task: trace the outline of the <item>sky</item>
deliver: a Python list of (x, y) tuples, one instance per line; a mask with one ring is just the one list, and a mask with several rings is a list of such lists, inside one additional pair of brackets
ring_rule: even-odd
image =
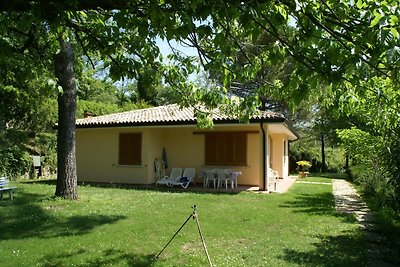
[[(195, 48), (191, 48), (183, 45), (173, 40), (170, 41), (171, 46), (172, 46), (188, 56), (197, 56), (197, 52)], [(161, 39), (162, 38), (157, 38), (156, 41), (156, 43), (159, 48), (161, 53), (162, 53), (163, 57), (166, 57), (167, 55), (172, 53), (172, 51), (167, 42), (166, 41)]]

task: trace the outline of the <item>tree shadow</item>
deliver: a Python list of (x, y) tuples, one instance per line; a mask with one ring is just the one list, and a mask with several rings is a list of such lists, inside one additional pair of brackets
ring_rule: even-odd
[(348, 232), (342, 235), (336, 236), (319, 236), (319, 242), (314, 243), (314, 249), (311, 251), (298, 251), (294, 249), (285, 249), (282, 259), (288, 262), (302, 266), (357, 266), (367, 266), (365, 251), (366, 251), (362, 234), (358, 231)]
[[(360, 229), (354, 229), (356, 230), (343, 232), (339, 235), (332, 236), (332, 235), (317, 236), (318, 241), (313, 244), (314, 248), (310, 251), (305, 251), (288, 248), (284, 249), (282, 259), (288, 262), (302, 266), (366, 266), (365, 247), (364, 235)], [(340, 213), (336, 211), (334, 198), (331, 192), (311, 193), (306, 193), (302, 192), (295, 195), (294, 200), (284, 202), (280, 207), (292, 209), (296, 213), (304, 213), (311, 216), (316, 216), (321, 215), (326, 216), (339, 217), (344, 223), (356, 223), (356, 218), (352, 215)]]
[(51, 185), (55, 185), (57, 184), (57, 180), (55, 179), (35, 179), (33, 180), (28, 180), (20, 181), (20, 183), (27, 184), (42, 184)]
[[(74, 266), (85, 266), (90, 267), (107, 266), (111, 266), (115, 265), (118, 266), (123, 265), (139, 267), (144, 267), (153, 266), (155, 263), (155, 255), (152, 254), (148, 255), (141, 255), (132, 253), (128, 253), (125, 251), (113, 249), (109, 249), (104, 251), (94, 259), (89, 260), (85, 261), (80, 264), (74, 264)], [(75, 257), (83, 257), (86, 253), (88, 254), (92, 252), (83, 249), (79, 249), (75, 251), (68, 253), (61, 253), (54, 255), (49, 255), (45, 256), (42, 260), (45, 264), (42, 266), (65, 266), (69, 264), (71, 260)]]
[(198, 183), (195, 185), (190, 184), (188, 188), (183, 188), (180, 186), (176, 186), (170, 187), (166, 185), (162, 185), (150, 184), (149, 185), (116, 183), (104, 182), (79, 182), (79, 186), (86, 187), (107, 188), (118, 189), (122, 189), (142, 191), (148, 191), (166, 193), (187, 193), (189, 192), (193, 194), (204, 194), (227, 195), (235, 195), (247, 190), (252, 186), (242, 186), (233, 189), (229, 188), (228, 189), (222, 188), (214, 189), (216, 188), (206, 188)]
[(51, 206), (44, 207), (39, 204), (46, 199), (45, 195), (28, 193), (19, 189), (18, 196), (13, 202), (6, 204), (11, 207), (1, 214), (2, 220), (0, 227), (0, 240), (15, 239), (22, 239), (31, 237), (48, 238), (73, 235), (81, 235), (86, 234), (92, 231), (97, 227), (102, 225), (114, 223), (127, 217), (111, 215), (107, 216), (103, 215), (78, 215), (66, 217), (61, 216), (55, 212), (50, 212), (61, 207), (56, 206)]
[(348, 174), (344, 173), (312, 173), (311, 172), (310, 177), (317, 177), (328, 178), (333, 180), (334, 179), (348, 180), (349, 178)]
[(318, 215), (321, 214), (330, 214), (334, 215), (335, 211), (335, 205), (332, 193), (325, 192), (323, 193), (317, 193), (309, 194), (303, 193), (296, 196), (295, 200), (285, 202), (279, 206), (283, 208), (288, 208), (295, 209), (295, 212), (298, 212)]
[[(195, 194), (204, 194), (227, 195), (235, 195), (248, 190), (252, 186), (242, 186), (233, 189), (229, 188), (227, 190), (224, 188), (215, 189), (213, 188), (204, 188), (201, 183), (194, 184), (190, 184), (188, 188), (183, 188), (180, 186), (169, 187), (165, 185), (147, 184), (132, 184), (124, 183), (102, 182), (79, 182), (78, 180), (78, 185), (82, 187), (108, 188), (117, 189), (129, 189), (141, 191), (165, 192), (170, 193), (185, 193), (189, 192)], [(41, 184), (52, 185), (56, 185), (56, 180), (35, 180), (31, 181), (25, 181), (21, 183)]]
[(356, 219), (354, 215), (342, 213), (337, 212), (335, 208), (335, 202), (332, 193), (326, 192), (321, 193), (315, 193), (309, 194), (305, 193), (299, 194), (296, 196), (295, 200), (285, 202), (279, 206), (283, 208), (288, 208), (293, 209), (293, 212), (298, 213), (305, 213), (309, 215), (329, 215), (335, 217), (340, 217), (343, 222), (352, 223), (356, 222)]

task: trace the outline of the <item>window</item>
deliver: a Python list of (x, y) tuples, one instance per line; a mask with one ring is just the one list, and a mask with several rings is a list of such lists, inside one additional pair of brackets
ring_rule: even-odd
[(141, 165), (141, 152), (142, 134), (140, 133), (121, 133), (119, 136), (119, 165)]
[(215, 133), (209, 133), (205, 134), (205, 165), (212, 166), (247, 166), (247, 134), (239, 132), (217, 132)]

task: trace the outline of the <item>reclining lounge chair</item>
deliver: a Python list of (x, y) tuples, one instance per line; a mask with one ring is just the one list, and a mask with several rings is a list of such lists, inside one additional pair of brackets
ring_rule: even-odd
[(173, 167), (171, 171), (170, 176), (166, 176), (163, 178), (162, 178), (156, 182), (156, 185), (170, 185), (170, 183), (175, 181), (179, 181), (179, 180), (182, 176), (182, 168), (178, 167)]
[(184, 188), (186, 189), (189, 185), (194, 180), (196, 171), (195, 168), (185, 168), (184, 172), (181, 178), (177, 180), (169, 182), (169, 186), (180, 185)]

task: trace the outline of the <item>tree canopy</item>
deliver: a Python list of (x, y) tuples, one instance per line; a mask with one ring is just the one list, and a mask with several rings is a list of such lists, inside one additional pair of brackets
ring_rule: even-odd
[[(372, 129), (388, 134), (395, 132), (399, 119), (397, 113), (399, 100), (398, 75), (400, 65), (399, 56), (399, 10), (397, 0), (375, 1), (370, 0), (346, 1), (327, 0), (321, 1), (314, 0), (246, 1), (134, 0), (80, 0), (74, 1), (46, 0), (16, 1), (0, 1), (0, 58), (9, 60), (10, 55), (18, 54), (21, 61), (30, 60), (35, 64), (53, 73), (58, 85), (59, 101), (59, 154), (66, 153), (59, 159), (60, 167), (74, 165), (74, 142), (67, 142), (74, 139), (74, 131), (76, 88), (73, 52), (83, 55), (94, 67), (93, 58), (102, 61), (112, 79), (138, 79), (140, 90), (145, 86), (156, 86), (160, 79), (171, 86), (180, 98), (181, 106), (194, 105), (201, 102), (211, 107), (226, 106), (229, 112), (237, 113), (245, 121), (260, 105), (259, 94), (279, 96), (283, 99), (288, 99), (288, 105), (293, 105), (313, 94), (324, 95), (329, 107), (329, 100), (337, 100), (345, 112), (363, 116), (372, 121)], [(276, 78), (258, 81), (256, 93), (232, 99), (227, 91), (234, 81), (243, 84), (254, 82), (266, 66), (274, 66), (283, 62), (290, 62), (290, 67), (283, 82)], [(175, 40), (198, 50), (198, 58), (188, 57), (176, 50), (169, 56), (170, 64), (165, 65), (156, 42), (157, 37), (166, 41)], [(187, 77), (199, 70), (200, 66), (206, 71), (213, 71), (219, 82), (213, 83), (211, 88), (201, 88)], [(72, 167), (59, 175), (58, 181), (77, 181)], [(60, 190), (59, 195), (68, 196), (72, 192)], [(373, 110), (384, 110), (378, 116)], [(268, 35), (268, 42), (259, 42)], [(198, 114), (201, 119), (205, 114)]]

